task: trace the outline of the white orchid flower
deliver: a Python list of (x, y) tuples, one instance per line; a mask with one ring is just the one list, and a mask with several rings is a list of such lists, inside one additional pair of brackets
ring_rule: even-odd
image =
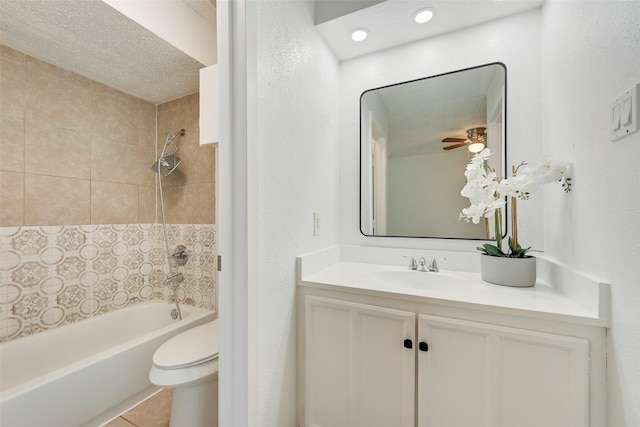
[(498, 187), (501, 194), (519, 198), (525, 200), (527, 200), (531, 194), (537, 191), (540, 185), (539, 179), (532, 175), (518, 174), (518, 175), (507, 178), (501, 181)]
[[(506, 202), (502, 197), (509, 196), (526, 200), (543, 185), (553, 182), (560, 182), (567, 193), (571, 188), (570, 165), (560, 163), (549, 160), (541, 163), (531, 164), (522, 163), (515, 171), (514, 176), (504, 179), (499, 179), (495, 173), (488, 167), (488, 160), (492, 154), (488, 148), (472, 157), (471, 161), (467, 164), (464, 174), (468, 181), (459, 193), (470, 200), (470, 206), (461, 210), (458, 219), (478, 224), (483, 217), (488, 218), (495, 217), (496, 221), (495, 227), (496, 245), (484, 244), (484, 254), (496, 256), (523, 257), (529, 248), (522, 249), (517, 240), (515, 229), (513, 235), (510, 239), (510, 250), (506, 255), (502, 251), (502, 236), (499, 211)], [(514, 214), (514, 223), (518, 222)]]

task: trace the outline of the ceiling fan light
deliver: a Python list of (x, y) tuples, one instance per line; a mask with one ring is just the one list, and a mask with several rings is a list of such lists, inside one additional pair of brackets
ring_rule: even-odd
[(468, 150), (473, 153), (478, 153), (482, 151), (485, 147), (485, 145), (481, 142), (475, 142), (469, 145), (468, 146)]

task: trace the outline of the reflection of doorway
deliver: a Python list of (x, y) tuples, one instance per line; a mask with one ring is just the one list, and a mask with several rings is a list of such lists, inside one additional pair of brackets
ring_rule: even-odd
[[(504, 160), (504, 146), (505, 142), (502, 136), (506, 134), (505, 124), (503, 118), (505, 114), (505, 106), (504, 102), (505, 94), (505, 90), (504, 85), (498, 84), (493, 86), (488, 90), (487, 103), (487, 146), (493, 154), (491, 158)], [(495, 220), (486, 220), (487, 239), (495, 239)], [(493, 166), (495, 170), (507, 172), (503, 164)], [(506, 231), (506, 215), (503, 215), (502, 222), (502, 229), (504, 234)]]
[(372, 118), (371, 123), (371, 144), (372, 160), (371, 177), (373, 186), (372, 190), (372, 227), (373, 235), (382, 235), (386, 234), (386, 205), (387, 169), (387, 142), (386, 137)]

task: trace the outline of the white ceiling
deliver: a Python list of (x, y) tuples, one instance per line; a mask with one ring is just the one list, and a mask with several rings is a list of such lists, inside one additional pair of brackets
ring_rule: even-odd
[[(316, 25), (327, 43), (340, 60), (347, 60), (358, 56), (475, 25), (538, 7), (542, 4), (543, 0), (387, 0), (356, 11), (347, 13)], [(435, 9), (435, 16), (429, 23), (417, 24), (412, 20), (415, 12), (426, 7)], [(330, 0), (316, 0), (316, 11), (319, 7), (337, 10), (333, 17), (341, 13), (340, 1)], [(366, 28), (370, 34), (363, 42), (353, 42), (350, 37), (352, 30), (357, 28)], [(323, 15), (330, 15), (327, 11)]]
[[(78, 74), (157, 104), (198, 91), (198, 71), (203, 65), (99, 0), (0, 0), (0, 43)], [(359, 1), (362, 9), (344, 8), (344, 1), (328, 0), (317, 0), (319, 6), (325, 9), (324, 16), (339, 16), (316, 26), (339, 59), (343, 60), (480, 23), (540, 6), (543, 0), (435, 0), (389, 0), (365, 7), (379, 0)], [(180, 1), (203, 19), (215, 26), (215, 0), (174, 0)], [(421, 26), (411, 21), (415, 10), (430, 6), (437, 11), (433, 21)], [(350, 40), (350, 31), (358, 26), (369, 29), (369, 38), (358, 44)]]
[[(47, 62), (156, 104), (175, 99), (198, 91), (199, 81), (199, 70), (203, 65), (101, 1), (97, 0), (0, 0), (0, 43)], [(179, 0), (202, 18), (215, 25), (215, 3), (209, 0)]]

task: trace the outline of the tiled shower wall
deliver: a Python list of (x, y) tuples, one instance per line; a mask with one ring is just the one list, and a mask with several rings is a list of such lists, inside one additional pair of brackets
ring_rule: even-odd
[(139, 302), (154, 299), (172, 299), (170, 290), (164, 283), (168, 270), (162, 232), (157, 190), (157, 176), (150, 168), (163, 144), (165, 133), (184, 128), (187, 134), (177, 139), (182, 165), (170, 176), (163, 179), (171, 251), (178, 244), (184, 244), (191, 257), (186, 266), (179, 269), (187, 278), (179, 286), (178, 298), (183, 303), (215, 309), (216, 256), (215, 227), (215, 148), (198, 146), (198, 93), (157, 106), (0, 45), (0, 341), (5, 341), (69, 323)]
[[(182, 160), (181, 164), (171, 175), (164, 177), (162, 182), (167, 222), (184, 224), (197, 223), (216, 223), (215, 198), (215, 158), (216, 152), (214, 146), (199, 146), (199, 94), (195, 93), (170, 102), (158, 105), (157, 119), (158, 127), (158, 151), (161, 151), (167, 133), (173, 133), (181, 129), (185, 129), (185, 135), (177, 137), (176, 142), (179, 150), (177, 154)], [(160, 212), (158, 212), (159, 223), (161, 221)]]
[(0, 226), (14, 226), (86, 224), (155, 223), (155, 175), (149, 168), (155, 159), (156, 123), (156, 106), (152, 104), (3, 46), (0, 46), (0, 184)]
[[(168, 273), (162, 224), (130, 224), (123, 225), (50, 226), (36, 227), (0, 227), (0, 336), (0, 342), (29, 335), (115, 310), (129, 305), (152, 300), (172, 300), (172, 289), (164, 283)], [(186, 266), (173, 266), (186, 277), (178, 289), (178, 299), (180, 303), (216, 310), (216, 260), (217, 250), (215, 225), (171, 224), (168, 229), (171, 248), (183, 243), (188, 249), (189, 257)]]

